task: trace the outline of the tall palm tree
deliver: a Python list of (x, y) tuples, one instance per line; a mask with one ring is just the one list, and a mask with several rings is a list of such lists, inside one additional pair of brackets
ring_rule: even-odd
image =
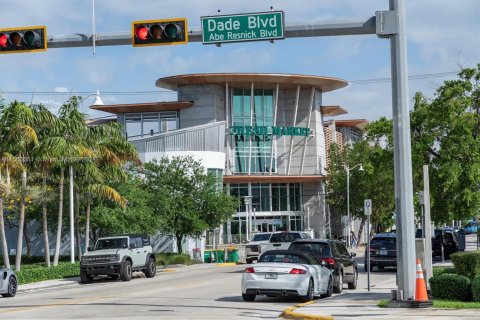
[(23, 165), (21, 176), (21, 186), (19, 191), (20, 197), (19, 224), (17, 242), (17, 248), (15, 264), (15, 270), (20, 271), (21, 260), (23, 245), (23, 231), (25, 219), (25, 200), (27, 192), (27, 166), (29, 161), (28, 157), (32, 148), (38, 144), (38, 138), (34, 128), (35, 119), (33, 111), (26, 105), (20, 102), (14, 101), (2, 111), (2, 116), (0, 120), (0, 128), (2, 137), (6, 144), (8, 151), (19, 158)]

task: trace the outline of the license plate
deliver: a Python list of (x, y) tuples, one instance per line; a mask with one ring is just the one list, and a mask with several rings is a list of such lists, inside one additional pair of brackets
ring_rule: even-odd
[(275, 273), (266, 273), (265, 275), (265, 279), (277, 279), (278, 275)]
[(388, 251), (386, 250), (380, 250), (380, 255), (387, 255), (388, 253)]

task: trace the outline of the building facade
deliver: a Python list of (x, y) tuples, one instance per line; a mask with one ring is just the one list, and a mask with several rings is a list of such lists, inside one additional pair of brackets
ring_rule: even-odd
[(190, 155), (199, 160), (208, 172), (223, 177), (223, 182), (230, 194), (241, 199), (236, 215), (212, 234), (210, 241), (222, 243), (245, 243), (252, 232), (290, 230), (308, 230), (316, 237), (326, 237), (330, 229), (327, 213), (325, 181), (327, 172), (327, 147), (324, 126), (324, 117), (346, 113), (341, 107), (322, 107), (322, 94), (347, 86), (346, 81), (334, 78), (283, 74), (248, 74), (226, 73), (222, 74), (198, 74), (180, 75), (158, 79), (156, 83), (158, 87), (177, 91), (179, 101), (122, 105), (94, 106), (90, 108), (117, 114), (117, 120), (124, 126), (126, 137), (137, 146), (142, 162), (165, 156)]

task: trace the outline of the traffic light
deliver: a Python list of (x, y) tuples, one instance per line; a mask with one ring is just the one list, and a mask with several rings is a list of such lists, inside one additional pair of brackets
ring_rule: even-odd
[(188, 43), (187, 18), (175, 18), (173, 19), (152, 20), (140, 21), (136, 21), (132, 23), (132, 46), (148, 46), (163, 45), (184, 44)]
[(16, 28), (0, 29), (0, 53), (4, 54), (7, 53), (17, 53), (26, 52), (43, 51), (47, 50), (47, 43), (46, 26), (35, 26), (33, 27), (22, 27)]

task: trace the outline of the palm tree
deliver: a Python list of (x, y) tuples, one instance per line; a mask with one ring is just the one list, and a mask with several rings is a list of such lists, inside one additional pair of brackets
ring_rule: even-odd
[(21, 260), (23, 245), (23, 231), (25, 219), (25, 200), (27, 192), (27, 171), (28, 157), (31, 149), (38, 144), (38, 137), (33, 127), (35, 122), (34, 112), (26, 105), (20, 102), (14, 101), (2, 111), (2, 116), (0, 120), (0, 125), (1, 135), (5, 143), (7, 150), (13, 155), (17, 156), (23, 164), (21, 175), (20, 200), (19, 224), (17, 242), (17, 248), (15, 264), (15, 270), (20, 271)]

